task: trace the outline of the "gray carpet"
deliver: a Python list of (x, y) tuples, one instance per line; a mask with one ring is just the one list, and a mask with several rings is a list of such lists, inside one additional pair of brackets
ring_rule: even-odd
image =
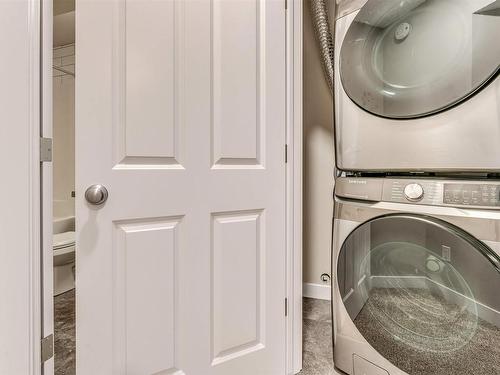
[(411, 375), (495, 375), (500, 374), (500, 328), (488, 323), (456, 305), (448, 303), (440, 295), (433, 295), (428, 291), (420, 289), (372, 289), (367, 302), (354, 321), (358, 329), (371, 345), (382, 355), (402, 370)]
[[(444, 331), (439, 325), (433, 325), (429, 337), (434, 339), (433, 345), (439, 348), (437, 337), (451, 337), (445, 347), (449, 347), (450, 342), (460, 342), (452, 337), (460, 337), (463, 343), (470, 335), (471, 317), (464, 316), (462, 325), (450, 328), (450, 318), (443, 318), (439, 312), (446, 310), (449, 316), (459, 318), (460, 314), (453, 305), (448, 305), (438, 298), (418, 291), (408, 289), (396, 294), (388, 294), (387, 290), (373, 289), (367, 303), (354, 322), (364, 336), (380, 353), (401, 369), (412, 375), (500, 375), (500, 329), (483, 321), (479, 320), (470, 341), (464, 344), (460, 350), (449, 352), (429, 352), (404, 342), (410, 338), (408, 332), (400, 332), (401, 340), (396, 341), (388, 329), (395, 329), (385, 321), (382, 325), (374, 318), (374, 314), (394, 313), (391, 309), (397, 309), (393, 325), (411, 322), (414, 332), (424, 333), (432, 326), (427, 326), (430, 317), (440, 317), (440, 324), (448, 326), (449, 332)], [(300, 375), (335, 375), (332, 358), (331, 323), (330, 301), (326, 301), (304, 298), (303, 311), (304, 324), (303, 329), (303, 369)], [(55, 375), (75, 375), (75, 350), (74, 291), (55, 297)], [(417, 316), (415, 306), (426, 306), (425, 311)]]
[(331, 375), (335, 374), (333, 365), (332, 342), (332, 333), (330, 301), (307, 298), (303, 298), (303, 368), (299, 375)]
[[(330, 302), (316, 299), (304, 298), (303, 311), (303, 346), (303, 369), (300, 375), (335, 375), (333, 368), (332, 341), (331, 336), (331, 321)], [(74, 290), (55, 297), (54, 301), (55, 315), (55, 375), (75, 375), (75, 295)]]

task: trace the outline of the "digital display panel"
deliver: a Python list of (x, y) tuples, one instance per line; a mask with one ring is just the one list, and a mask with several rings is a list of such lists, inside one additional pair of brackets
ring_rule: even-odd
[(443, 200), (444, 204), (457, 205), (486, 206), (500, 207), (500, 185), (486, 184), (445, 184), (444, 183)]

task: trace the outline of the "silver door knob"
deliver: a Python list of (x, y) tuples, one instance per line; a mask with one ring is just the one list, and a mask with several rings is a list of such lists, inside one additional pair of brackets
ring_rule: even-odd
[(93, 205), (100, 205), (104, 203), (107, 199), (108, 197), (108, 192), (106, 188), (102, 185), (98, 184), (94, 184), (87, 188), (86, 192), (85, 193), (85, 198), (87, 202)]

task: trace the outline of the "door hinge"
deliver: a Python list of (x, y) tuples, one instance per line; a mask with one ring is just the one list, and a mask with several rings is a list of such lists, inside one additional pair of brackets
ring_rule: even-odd
[(288, 8), (288, 0), (285, 0), (285, 10), (289, 9)]
[(51, 162), (52, 160), (52, 138), (40, 138), (40, 162)]
[(54, 356), (54, 338), (53, 334), (50, 334), (50, 335), (46, 337), (41, 340), (41, 359), (42, 363), (43, 363), (50, 359)]
[(288, 159), (288, 146), (289, 145), (285, 144), (285, 163), (287, 163)]
[(285, 298), (285, 316), (288, 316), (288, 300), (289, 299)]

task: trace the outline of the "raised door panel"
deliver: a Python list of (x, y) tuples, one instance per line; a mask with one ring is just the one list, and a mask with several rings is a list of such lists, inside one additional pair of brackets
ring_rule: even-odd
[(114, 84), (115, 125), (118, 143), (116, 147), (118, 167), (149, 165), (174, 167), (180, 167), (180, 144), (182, 113), (183, 51), (183, 16), (184, 4), (179, 1), (157, 1), (136, 0), (119, 2), (116, 6), (116, 33), (113, 66)]
[(212, 366), (264, 348), (264, 305), (265, 295), (264, 274), (265, 244), (263, 231), (265, 227), (263, 211), (240, 211), (242, 212), (220, 213), (212, 216), (211, 282), (211, 306)]
[(181, 374), (176, 356), (179, 338), (178, 321), (178, 300), (179, 280), (177, 267), (180, 248), (178, 232), (181, 217), (120, 222), (115, 223), (115, 230), (113, 254), (113, 299), (114, 321), (113, 327), (114, 347), (114, 369), (117, 373), (129, 375), (138, 374)]
[(245, 165), (258, 166), (263, 164), (264, 149), (265, 103), (265, 22), (263, 17), (266, 5), (264, 1), (228, 1), (214, 0), (212, 4), (212, 118), (212, 155), (214, 167), (219, 167)]

